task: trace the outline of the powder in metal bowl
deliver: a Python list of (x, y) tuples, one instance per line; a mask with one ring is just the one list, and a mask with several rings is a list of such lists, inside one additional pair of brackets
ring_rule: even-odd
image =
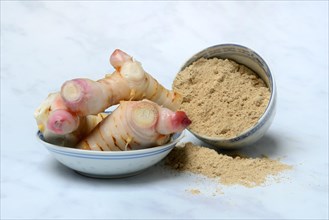
[(185, 111), (193, 123), (188, 128), (199, 134), (213, 137), (230, 138), (237, 136), (254, 125), (263, 114), (268, 104), (270, 96), (270, 90), (261, 78), (250, 69), (231, 60), (214, 58), (210, 59), (201, 58), (177, 74), (173, 84), (173, 89), (183, 95), (183, 102), (181, 106), (181, 110)]

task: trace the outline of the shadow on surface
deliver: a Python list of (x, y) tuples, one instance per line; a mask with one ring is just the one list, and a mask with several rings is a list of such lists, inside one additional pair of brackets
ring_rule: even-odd
[(111, 186), (116, 185), (121, 185), (124, 183), (125, 185), (130, 184), (140, 184), (153, 183), (168, 178), (172, 178), (179, 177), (180, 173), (173, 172), (165, 166), (163, 161), (147, 169), (142, 172), (132, 176), (127, 177), (115, 178), (96, 178), (85, 176), (65, 166), (53, 158), (51, 157), (44, 163), (46, 163), (45, 167), (49, 168), (49, 172), (60, 177), (68, 180), (73, 182), (75, 181), (88, 183), (92, 183), (97, 185), (110, 184)]
[(280, 153), (282, 151), (283, 147), (282, 147), (277, 139), (274, 134), (265, 134), (260, 140), (253, 144), (254, 145), (244, 147), (239, 149), (231, 150), (227, 150), (217, 149), (216, 147), (210, 146), (208, 145), (209, 148), (214, 149), (219, 153), (225, 154), (234, 157), (238, 156), (243, 157), (248, 157), (257, 158), (266, 157), (273, 158), (271, 157), (281, 156)]

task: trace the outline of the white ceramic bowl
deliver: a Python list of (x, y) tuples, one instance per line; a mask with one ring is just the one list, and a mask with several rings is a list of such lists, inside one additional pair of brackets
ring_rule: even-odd
[(174, 134), (169, 143), (164, 145), (145, 149), (129, 151), (93, 151), (77, 149), (59, 146), (48, 143), (44, 141), (43, 136), (39, 130), (37, 133), (37, 138), (39, 141), (59, 162), (85, 176), (100, 178), (117, 178), (135, 175), (156, 164), (169, 154), (169, 153), (183, 136), (183, 132)]
[(202, 57), (205, 58), (213, 58), (215, 57), (223, 59), (230, 59), (235, 61), (248, 67), (261, 77), (270, 89), (271, 95), (268, 105), (264, 113), (255, 125), (234, 138), (224, 138), (212, 137), (199, 134), (188, 129), (191, 133), (201, 140), (207, 143), (223, 149), (235, 149), (251, 145), (261, 138), (269, 128), (274, 118), (276, 109), (276, 97), (277, 95), (275, 81), (271, 72), (265, 61), (254, 51), (244, 46), (233, 44), (220, 44), (205, 49), (194, 55), (184, 63), (180, 70), (181, 71), (198, 59)]

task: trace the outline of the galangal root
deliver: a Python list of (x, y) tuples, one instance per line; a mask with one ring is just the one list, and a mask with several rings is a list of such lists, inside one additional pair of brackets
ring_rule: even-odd
[[(76, 79), (68, 81), (63, 84), (60, 92), (50, 94), (46, 99), (36, 110), (34, 114), (39, 128), (47, 142), (64, 146), (73, 147), (78, 143), (81, 148), (88, 149), (80, 141), (85, 138), (86, 143), (91, 140), (103, 140), (99, 138), (94, 138), (98, 130), (110, 132), (107, 136), (112, 136), (113, 130), (106, 130), (109, 128), (113, 129), (116, 124), (121, 124), (121, 130), (115, 131), (122, 135), (116, 139), (114, 145), (109, 144), (110, 148), (104, 143), (97, 149), (107, 150), (107, 148), (111, 150), (131, 148), (136, 148), (140, 144), (146, 146), (163, 143), (169, 139), (169, 135), (168, 130), (161, 130), (165, 124), (177, 122), (170, 117), (162, 117), (162, 112), (174, 111), (178, 109), (182, 101), (181, 95), (165, 88), (160, 84), (150, 75), (144, 71), (140, 63), (124, 52), (116, 49), (110, 57), (110, 63), (115, 68), (115, 72), (105, 76), (105, 78), (95, 81), (88, 79)], [(129, 116), (127, 112), (134, 113), (130, 109), (135, 109), (135, 107), (129, 107), (128, 102), (123, 102), (125, 107), (119, 106), (120, 111), (128, 111), (120, 114), (128, 115), (119, 123), (117, 122), (112, 125), (104, 122), (95, 129), (90, 136), (86, 137), (106, 116), (103, 111), (109, 107), (120, 103), (120, 101), (136, 100), (148, 99), (169, 109), (163, 110), (159, 106), (152, 109), (157, 109), (157, 113), (148, 115), (155, 120), (159, 114), (158, 130), (154, 130), (154, 134), (144, 139), (138, 135), (140, 123), (135, 123), (139, 117)], [(185, 125), (184, 129), (190, 122), (184, 113), (180, 112), (172, 113), (176, 118), (183, 114), (185, 120), (185, 124), (181, 122), (180, 126)], [(152, 102), (142, 101), (148, 106), (153, 106)], [(169, 127), (174, 130), (170, 133), (176, 132), (177, 127)], [(112, 120), (114, 116), (110, 116), (106, 121)], [(149, 110), (139, 110), (145, 114)], [(133, 135), (123, 136), (128, 133)], [(130, 131), (125, 132), (125, 128)], [(97, 141), (94, 142), (97, 147)], [(91, 143), (90, 146), (96, 146)], [(133, 138), (136, 133), (137, 137)], [(125, 137), (124, 141), (121, 137)], [(133, 119), (136, 121), (129, 121)]]
[(35, 110), (34, 115), (37, 122), (38, 128), (44, 137), (47, 142), (63, 146), (73, 147), (94, 128), (101, 121), (108, 115), (104, 113), (100, 113), (96, 115), (89, 115), (85, 117), (78, 116), (74, 113), (70, 112), (65, 105), (59, 93), (51, 93), (41, 105)]
[(134, 150), (148, 147), (161, 145), (167, 143), (170, 138), (170, 134), (184, 130), (191, 122), (183, 111), (174, 112), (166, 108), (160, 106), (155, 103), (148, 100), (143, 100), (141, 101), (122, 101), (117, 109), (100, 123), (96, 127), (90, 134), (77, 145), (77, 148), (89, 150), (104, 151), (117, 151)]
[(61, 95), (67, 107), (73, 112), (81, 116), (85, 116), (91, 114), (96, 114), (103, 111), (113, 105), (119, 104), (120, 101), (137, 100), (148, 99), (174, 111), (178, 109), (182, 101), (182, 96), (176, 92), (170, 91), (165, 88), (155, 80), (152, 76), (145, 72), (140, 63), (124, 52), (118, 49), (111, 54), (110, 63), (116, 70), (115, 72), (102, 79), (95, 81), (88, 79), (75, 79), (65, 82), (62, 86), (61, 91)]

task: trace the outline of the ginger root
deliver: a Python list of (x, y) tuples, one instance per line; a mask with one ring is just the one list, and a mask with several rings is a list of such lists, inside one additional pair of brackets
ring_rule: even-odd
[(103, 111), (113, 105), (119, 104), (120, 101), (137, 100), (148, 99), (172, 110), (177, 110), (182, 101), (182, 96), (175, 92), (167, 90), (150, 75), (144, 71), (140, 63), (124, 52), (118, 49), (111, 54), (110, 63), (116, 70), (115, 72), (97, 81), (81, 78), (68, 81), (63, 84), (61, 90), (61, 95), (67, 107), (73, 112), (81, 116), (85, 116), (91, 114), (96, 114)]
[(46, 141), (53, 144), (70, 147), (74, 146), (94, 128), (95, 128), (98, 123), (108, 115), (103, 113), (96, 115), (91, 115), (84, 117), (78, 116), (75, 114), (70, 112), (65, 105), (59, 93), (51, 93), (34, 112), (34, 116), (37, 122), (38, 127)]
[[(127, 148), (132, 149), (142, 145), (144, 146), (159, 145), (168, 141), (170, 134), (184, 129), (190, 122), (184, 112), (171, 112), (178, 109), (182, 101), (182, 96), (175, 92), (168, 90), (155, 80), (152, 76), (145, 72), (140, 63), (124, 52), (117, 48), (110, 57), (110, 63), (115, 68), (115, 72), (105, 76), (106, 77), (97, 81), (81, 78), (68, 81), (63, 84), (60, 92), (49, 94), (45, 101), (35, 110), (34, 115), (39, 129), (42, 133), (46, 141), (50, 143), (65, 146), (72, 147), (79, 143), (78, 147), (85, 149), (104, 150), (123, 150)], [(97, 126), (106, 116), (101, 113), (109, 107), (121, 103), (116, 112), (106, 119), (101, 125)], [(150, 101), (145, 100), (141, 102), (120, 102), (123, 101), (138, 100), (149, 99)], [(159, 105), (167, 107), (162, 109)], [(101, 138), (107, 137), (106, 141)], [(107, 121), (113, 121), (111, 124)], [(105, 136), (101, 136), (104, 132)]]
[(140, 101), (122, 101), (117, 109), (100, 123), (96, 127), (90, 134), (77, 145), (77, 148), (88, 150), (105, 151), (118, 151), (133, 150), (165, 144), (170, 140), (170, 134), (184, 130), (191, 122), (188, 118), (185, 113), (180, 111), (174, 112), (166, 108), (162, 107), (151, 101), (147, 100)]

